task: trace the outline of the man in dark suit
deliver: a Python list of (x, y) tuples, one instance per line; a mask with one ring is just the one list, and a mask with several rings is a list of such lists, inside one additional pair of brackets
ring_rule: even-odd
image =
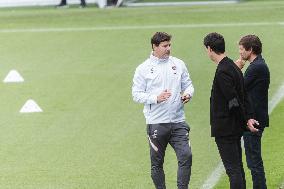
[(204, 39), (204, 45), (207, 49), (207, 53), (210, 59), (217, 64), (217, 66), (211, 92), (210, 103), (210, 114), (211, 136), (214, 137), (223, 163), (230, 181), (230, 189), (245, 189), (246, 187), (245, 175), (243, 167), (242, 158), (241, 138), (246, 127), (252, 132), (257, 132), (258, 130), (253, 125), (258, 123), (255, 119), (250, 119), (252, 116), (249, 103), (247, 99), (246, 92), (244, 86), (244, 79), (241, 71), (232, 60), (225, 55), (225, 42), (223, 36), (217, 33), (209, 33)]
[(244, 61), (249, 61), (250, 64), (245, 72), (244, 76), (245, 88), (247, 92), (252, 105), (253, 113), (254, 113), (253, 118), (259, 121), (259, 131), (255, 133), (247, 132), (243, 133), (244, 144), (246, 156), (247, 165), (251, 172), (252, 179), (253, 183), (253, 189), (267, 189), (266, 182), (265, 174), (261, 152), (261, 141), (262, 135), (264, 128), (269, 126), (268, 103), (268, 92), (270, 81), (270, 73), (267, 65), (261, 55), (262, 51), (262, 44), (260, 40), (257, 36), (253, 35), (248, 35), (241, 38), (239, 42), (239, 47), (240, 59), (235, 62), (239, 65), (244, 65)]

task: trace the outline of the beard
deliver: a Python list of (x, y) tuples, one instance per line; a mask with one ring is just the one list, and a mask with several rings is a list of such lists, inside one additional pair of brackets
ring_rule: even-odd
[(250, 58), (247, 56), (246, 56), (241, 55), (241, 59), (245, 61), (246, 61)]

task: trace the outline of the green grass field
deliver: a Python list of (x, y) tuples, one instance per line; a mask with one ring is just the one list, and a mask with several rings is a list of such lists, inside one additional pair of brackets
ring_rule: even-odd
[[(0, 9), (0, 75), (3, 79), (11, 69), (17, 69), (25, 79), (25, 83), (15, 84), (0, 83), (0, 117), (0, 189), (147, 189), (154, 188), (150, 176), (149, 152), (145, 128), (145, 122), (142, 112), (142, 106), (133, 102), (131, 95), (132, 78), (136, 67), (148, 57), (151, 51), (150, 38), (155, 31), (165, 31), (173, 35), (172, 46), (172, 54), (182, 59), (187, 63), (196, 91), (194, 98), (186, 107), (187, 120), (191, 127), (191, 140), (193, 155), (192, 175), (190, 184), (192, 189), (198, 189), (214, 169), (220, 160), (214, 141), (210, 136), (209, 115), (209, 95), (216, 66), (207, 57), (203, 44), (203, 37), (208, 33), (214, 31), (222, 33), (226, 40), (228, 55), (235, 60), (238, 56), (238, 40), (243, 35), (251, 33), (256, 34), (261, 38), (264, 45), (263, 54), (270, 68), (271, 74), (271, 87), (269, 93), (271, 98), (284, 80), (282, 63), (284, 44), (284, 2), (280, 1), (267, 2), (252, 2), (220, 6), (125, 8), (100, 10), (95, 8), (77, 9), (79, 8), (57, 9), (52, 7), (32, 8)], [(284, 181), (283, 150), (283, 110), (283, 102), (271, 113), (271, 128), (267, 129), (264, 138), (264, 161), (266, 168), (269, 188), (276, 188)], [(177, 164), (175, 155), (172, 149), (168, 148), (165, 161), (165, 169), (168, 189), (176, 188), (176, 172)], [(31, 114), (20, 114), (19, 110), (30, 97), (37, 102), (44, 112)], [(228, 182), (224, 176), (216, 188), (228, 188)], [(237, 23), (254, 23), (254, 25), (237, 25)]]

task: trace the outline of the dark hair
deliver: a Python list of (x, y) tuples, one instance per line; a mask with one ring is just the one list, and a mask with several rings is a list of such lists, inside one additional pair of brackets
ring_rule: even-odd
[(251, 49), (254, 54), (258, 55), (262, 53), (262, 44), (259, 38), (255, 35), (247, 35), (243, 37), (242, 37), (239, 42), (239, 45), (242, 45), (245, 49), (247, 51)]
[(151, 45), (153, 49), (153, 43), (155, 46), (159, 46), (160, 43), (166, 41), (170, 41), (172, 36), (168, 34), (165, 32), (156, 32), (151, 39)]
[(204, 39), (204, 45), (207, 49), (208, 45), (216, 54), (221, 54), (225, 52), (225, 41), (223, 36), (222, 35), (215, 32), (211, 33), (209, 33)]

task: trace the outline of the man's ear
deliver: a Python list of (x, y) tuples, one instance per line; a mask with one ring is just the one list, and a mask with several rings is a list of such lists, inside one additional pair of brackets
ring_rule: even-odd
[(253, 54), (253, 50), (252, 47), (248, 50), (250, 54)]
[(152, 46), (152, 50), (154, 51), (158, 46), (157, 47), (154, 43)]
[(207, 46), (207, 50), (208, 48), (209, 52), (212, 52), (212, 48), (211, 50), (210, 46)]

